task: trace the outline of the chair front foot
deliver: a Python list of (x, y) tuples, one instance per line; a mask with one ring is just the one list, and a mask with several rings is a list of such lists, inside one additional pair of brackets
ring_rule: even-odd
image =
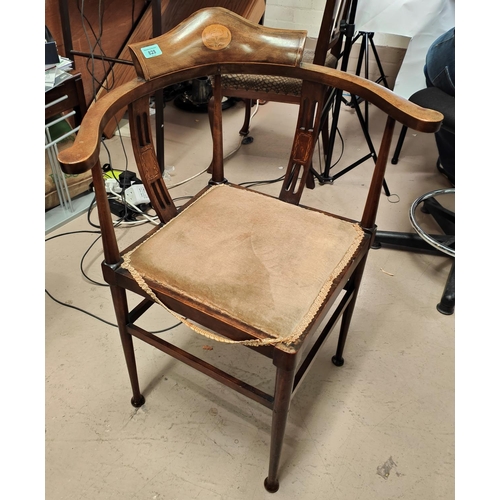
[(265, 488), (268, 492), (273, 493), (277, 492), (279, 488), (279, 483), (277, 480), (273, 483), (268, 481), (268, 478), (266, 478), (264, 482), (264, 484)]
[(143, 395), (140, 395), (140, 396), (137, 400), (132, 397), (131, 402), (132, 406), (133, 406), (136, 408), (138, 408), (145, 404), (145, 399)]
[(341, 357), (337, 357), (337, 355), (334, 355), (332, 358), (332, 363), (336, 366), (340, 367), (343, 366), (344, 362), (344, 359)]

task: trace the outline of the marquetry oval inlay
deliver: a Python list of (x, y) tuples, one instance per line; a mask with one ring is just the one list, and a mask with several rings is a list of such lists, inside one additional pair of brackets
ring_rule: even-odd
[(231, 33), (229, 29), (225, 26), (218, 24), (213, 24), (205, 28), (202, 33), (202, 38), (204, 45), (208, 48), (212, 50), (221, 50), (227, 47), (231, 40)]

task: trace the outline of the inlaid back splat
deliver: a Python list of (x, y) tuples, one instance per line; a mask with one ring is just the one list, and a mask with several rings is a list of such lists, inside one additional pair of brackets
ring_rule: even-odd
[(149, 106), (149, 97), (147, 96), (134, 102), (129, 105), (129, 122), (131, 133), (131, 138), (135, 157), (141, 180), (161, 222), (165, 223), (178, 213), (164, 182), (157, 158), (152, 140)]

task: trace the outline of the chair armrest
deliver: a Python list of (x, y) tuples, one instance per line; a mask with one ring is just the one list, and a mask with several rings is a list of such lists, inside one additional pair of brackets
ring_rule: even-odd
[(316, 74), (314, 79), (335, 88), (340, 88), (354, 95), (359, 96), (377, 106), (388, 115), (409, 128), (426, 133), (433, 133), (439, 130), (444, 117), (440, 112), (420, 106), (400, 96), (383, 86), (358, 76), (334, 69), (302, 62), (301, 68), (305, 70), (313, 70)]
[(121, 109), (127, 106), (131, 99), (131, 95), (138, 94), (138, 91), (145, 83), (136, 79), (120, 86), (107, 94), (102, 98), (91, 104), (82, 122), (75, 141), (71, 147), (59, 152), (58, 157), (63, 172), (67, 174), (80, 174), (89, 170), (97, 163), (99, 158), (100, 142), (104, 128), (110, 119)]
[[(84, 118), (73, 146), (60, 152), (58, 158), (65, 173), (72, 174), (82, 173), (92, 168), (96, 163), (99, 157), (100, 138), (107, 123), (118, 111), (140, 96), (151, 95), (157, 90), (177, 81), (182, 81), (191, 77), (203, 74), (212, 68), (208, 63), (205, 69), (183, 70), (148, 82), (138, 79), (129, 82), (110, 92), (90, 106)], [(287, 74), (297, 78), (314, 80), (344, 90), (367, 100), (404, 125), (419, 132), (433, 133), (439, 130), (443, 117), (440, 112), (422, 107), (399, 96), (390, 90), (378, 84), (350, 74), (326, 67), (303, 63), (300, 67), (289, 68)], [(218, 64), (216, 67), (223, 73), (234, 73), (245, 71), (249, 65), (245, 63)], [(256, 73), (263, 72), (271, 66), (257, 63), (254, 67)]]

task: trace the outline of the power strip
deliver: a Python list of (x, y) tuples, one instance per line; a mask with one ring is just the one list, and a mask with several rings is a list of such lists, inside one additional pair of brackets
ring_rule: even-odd
[(124, 191), (125, 197), (125, 201), (130, 204), (136, 206), (143, 204), (151, 203), (143, 184), (134, 184), (129, 187)]
[(105, 178), (105, 182), (106, 192), (112, 194), (110, 193), (118, 194), (122, 191), (121, 190), (119, 183), (116, 179), (110, 178)]

